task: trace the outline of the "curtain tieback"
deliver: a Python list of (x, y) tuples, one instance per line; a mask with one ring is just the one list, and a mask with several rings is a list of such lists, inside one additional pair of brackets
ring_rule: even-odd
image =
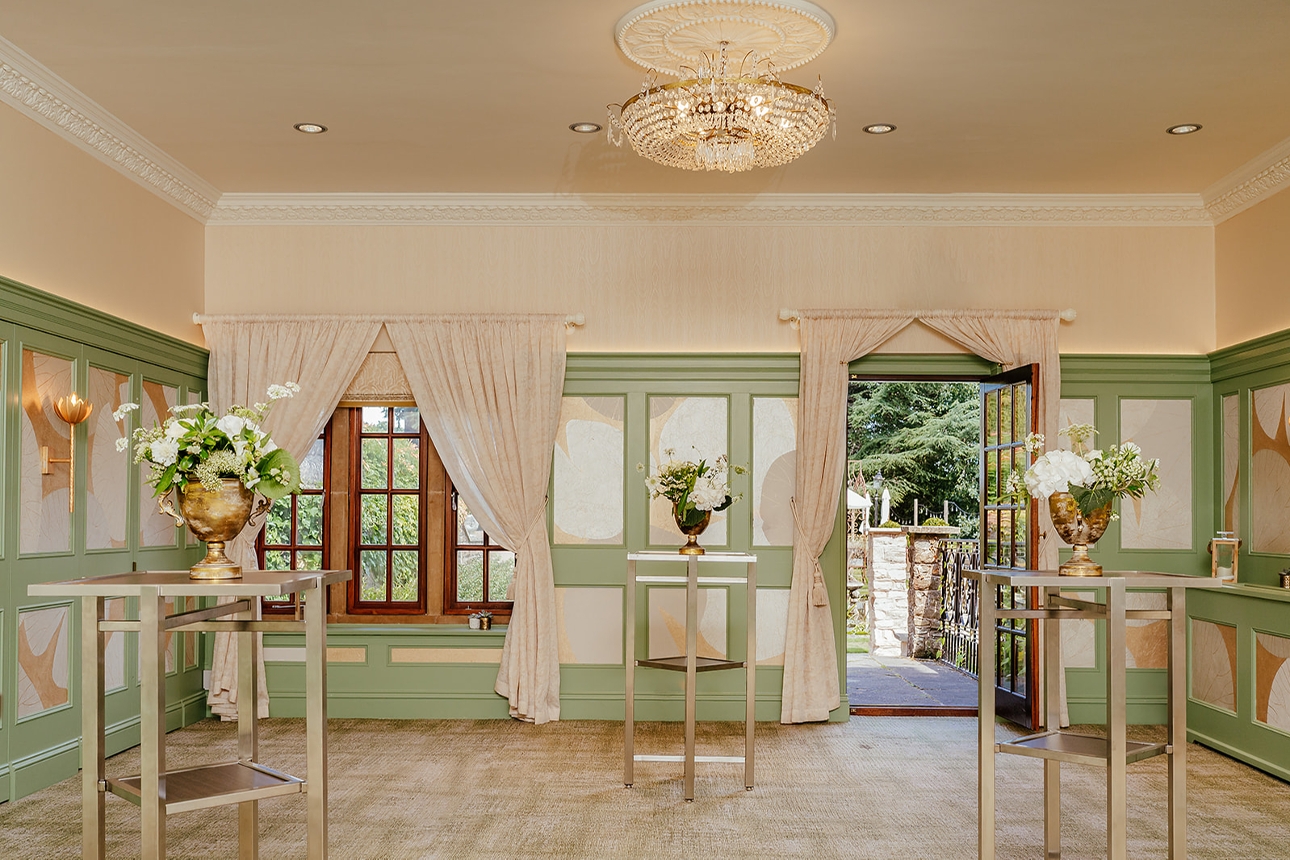
[[(536, 530), (541, 528), (545, 538), (547, 500), (545, 496), (542, 506), (525, 531), (522, 539), (516, 548), (521, 551), (526, 546)], [(515, 580), (513, 576), (508, 586), (505, 600), (514, 601)]]
[[(811, 602), (815, 607), (828, 607), (827, 592), (818, 559), (812, 554), (810, 559), (812, 564)], [(790, 501), (790, 508), (798, 534), (804, 539), (795, 543), (795, 549), (804, 548), (805, 544), (806, 531), (800, 518), (795, 496)]]

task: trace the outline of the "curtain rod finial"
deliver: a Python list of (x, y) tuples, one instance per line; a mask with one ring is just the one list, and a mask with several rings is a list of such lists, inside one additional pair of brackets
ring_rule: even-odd
[(200, 313), (194, 312), (192, 315), (192, 321), (194, 325), (202, 325), (202, 318)]
[(793, 329), (798, 329), (800, 325), (800, 314), (798, 310), (789, 308), (781, 308), (777, 317), (782, 321), (789, 322)]
[(1060, 312), (1059, 316), (1062, 321), (1071, 322), (1075, 320), (1077, 316), (1076, 310), (1072, 308), (1067, 308)]
[(581, 313), (566, 316), (565, 324), (567, 330), (572, 330), (573, 328), (585, 325), (585, 315)]

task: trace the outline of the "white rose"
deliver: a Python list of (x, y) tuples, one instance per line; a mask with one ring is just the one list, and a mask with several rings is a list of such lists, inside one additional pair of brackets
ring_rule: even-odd
[(176, 439), (183, 435), (188, 429), (175, 419), (171, 419), (166, 422), (164, 433), (168, 439)]
[(178, 443), (174, 439), (165, 438), (152, 442), (150, 460), (162, 466), (170, 466), (176, 462), (179, 449)]
[(216, 427), (228, 437), (231, 439), (239, 434), (245, 428), (247, 421), (240, 417), (233, 415), (227, 415), (216, 421)]

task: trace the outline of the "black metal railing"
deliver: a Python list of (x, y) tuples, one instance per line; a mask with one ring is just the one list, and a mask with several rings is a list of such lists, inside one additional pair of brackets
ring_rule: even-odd
[(979, 590), (977, 581), (966, 579), (963, 575), (964, 570), (977, 569), (979, 564), (979, 543), (975, 540), (952, 540), (944, 540), (941, 545), (942, 578), (941, 583), (941, 627), (944, 644), (940, 660), (974, 676), (978, 674), (979, 633), (978, 626), (979, 614), (978, 610)]

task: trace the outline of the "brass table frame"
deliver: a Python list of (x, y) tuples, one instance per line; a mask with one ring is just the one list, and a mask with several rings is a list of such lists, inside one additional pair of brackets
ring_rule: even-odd
[[(258, 799), (303, 792), (307, 802), (307, 855), (310, 860), (325, 860), (327, 855), (326, 728), (326, 586), (350, 579), (351, 571), (248, 571), (241, 580), (211, 581), (191, 580), (187, 571), (139, 572), (31, 585), (29, 595), (81, 597), (83, 859), (105, 859), (105, 800), (109, 791), (136, 804), (141, 812), (141, 857), (145, 860), (163, 860), (166, 854), (166, 815), (233, 803), (239, 806), (239, 860), (258, 858)], [(169, 632), (220, 631), (238, 633), (238, 761), (167, 772), (165, 753), (165, 635)], [(258, 687), (256, 680), (259, 632), (301, 632), (305, 633), (307, 781), (267, 767), (258, 761)], [(105, 767), (104, 669), (106, 632), (139, 633), (141, 775), (131, 778), (107, 778)], [(305, 596), (303, 620), (261, 620), (260, 596)], [(233, 602), (166, 616), (165, 603), (167, 597), (227, 597)], [(104, 618), (106, 598), (138, 597), (139, 621), (112, 621)]]
[[(628, 788), (634, 784), (634, 762), (684, 762), (684, 800), (694, 801), (695, 763), (744, 763), (745, 788), (752, 791), (754, 764), (756, 641), (756, 554), (711, 551), (701, 555), (683, 555), (673, 551), (641, 551), (628, 553), (625, 617), (625, 716), (624, 783)], [(685, 673), (685, 735), (683, 755), (639, 755), (634, 752), (635, 671), (638, 666)], [(745, 668), (746, 693), (744, 756), (695, 756), (697, 672)], [(686, 588), (686, 650), (682, 656), (636, 659), (636, 587), (638, 583), (684, 584)], [(745, 585), (747, 600), (746, 621), (747, 633), (745, 661), (722, 660), (697, 656), (697, 598), (699, 585)], [(686, 576), (662, 575), (636, 576), (637, 561), (687, 563)], [(699, 563), (733, 563), (746, 565), (746, 576), (698, 576)]]
[[(1015, 754), (1044, 760), (1044, 858), (1061, 858), (1060, 767), (1062, 762), (1099, 765), (1107, 768), (1107, 860), (1126, 860), (1126, 768), (1131, 763), (1162, 754), (1168, 755), (1168, 858), (1186, 858), (1186, 589), (1222, 586), (1215, 578), (1131, 571), (1106, 573), (1101, 578), (1061, 576), (1055, 572), (1004, 570), (965, 571), (965, 576), (980, 583), (978, 802), (979, 819), (978, 848), (980, 860), (995, 860), (996, 753)], [(1038, 619), (1042, 632), (1042, 686), (1046, 730), (1002, 744), (995, 741), (995, 708), (996, 628), (999, 618)], [(1055, 622), (1071, 619), (1092, 619), (1105, 621), (1107, 665), (1107, 736), (1091, 736), (1059, 730), (1060, 628)], [(1128, 618), (1168, 621), (1167, 742), (1155, 744), (1127, 741), (1126, 631)], [(1038, 608), (1000, 609), (996, 604), (999, 586), (1039, 589)], [(1168, 601), (1164, 610), (1129, 610), (1126, 605), (1126, 588), (1165, 590)], [(1106, 589), (1105, 603), (1061, 596), (1061, 590)]]

